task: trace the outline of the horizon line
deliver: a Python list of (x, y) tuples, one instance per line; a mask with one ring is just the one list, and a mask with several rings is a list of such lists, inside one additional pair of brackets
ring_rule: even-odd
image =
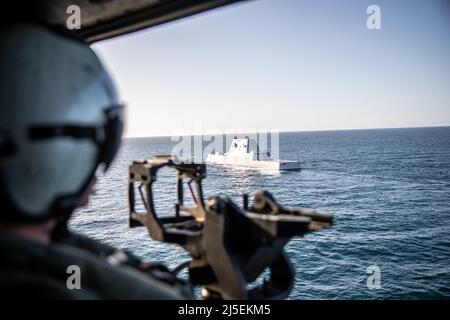
[[(328, 129), (306, 130), (294, 130), (278, 131), (279, 133), (283, 133), (316, 132), (323, 132), (346, 131), (350, 131), (371, 130), (375, 130), (398, 129), (404, 129), (437, 128), (441, 128), (450, 127), (450, 123), (446, 125), (425, 126), (399, 127), (386, 127), (364, 128), (337, 129)], [(192, 136), (217, 135), (236, 134), (231, 132), (229, 133), (221, 132), (209, 133), (205, 133), (199, 134), (200, 133), (188, 134), (158, 135), (144, 136), (125, 136), (121, 139), (129, 139), (150, 138), (159, 138), (179, 136)], [(259, 132), (241, 132), (237, 134), (252, 134)], [(268, 132), (274, 132), (275, 130), (271, 131), (265, 131)]]

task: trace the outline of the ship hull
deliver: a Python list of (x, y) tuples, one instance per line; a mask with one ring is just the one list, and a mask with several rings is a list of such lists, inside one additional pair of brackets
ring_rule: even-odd
[(279, 171), (294, 170), (301, 171), (301, 163), (298, 161), (271, 160), (254, 160), (250, 157), (234, 156), (230, 155), (210, 154), (207, 157), (206, 162), (210, 164), (226, 165), (227, 166), (242, 167), (255, 169), (270, 170)]

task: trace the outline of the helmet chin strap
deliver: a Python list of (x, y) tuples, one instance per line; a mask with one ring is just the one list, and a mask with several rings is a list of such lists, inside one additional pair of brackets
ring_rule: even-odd
[(88, 180), (84, 185), (80, 192), (75, 196), (68, 196), (59, 198), (56, 204), (58, 214), (57, 215), (57, 222), (55, 227), (52, 233), (52, 240), (56, 241), (63, 238), (69, 234), (68, 226), (68, 222), (71, 217), (74, 210), (79, 207), (86, 205), (89, 196), (96, 181), (95, 172), (98, 166), (97, 164), (94, 169)]
[(54, 228), (51, 233), (51, 240), (54, 241), (58, 241), (63, 238), (67, 236), (69, 233), (67, 223), (70, 217), (70, 214), (69, 217), (63, 217), (63, 216), (56, 218), (58, 219)]
[[(52, 241), (57, 241), (63, 238), (69, 234), (68, 227), (68, 222), (72, 215), (73, 211), (77, 208), (76, 204), (78, 201), (78, 197), (72, 196), (68, 196), (70, 197), (65, 197), (58, 199), (56, 207), (54, 216), (55, 216), (56, 220), (57, 218), (55, 227), (52, 232), (51, 237)], [(62, 203), (65, 202), (65, 204)]]

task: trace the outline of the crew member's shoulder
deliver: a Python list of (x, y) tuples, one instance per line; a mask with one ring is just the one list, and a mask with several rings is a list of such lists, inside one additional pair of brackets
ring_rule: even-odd
[[(58, 243), (47, 246), (28, 239), (1, 235), (0, 240), (0, 257), (2, 261), (0, 268), (0, 287), (7, 288), (15, 284), (17, 289), (21, 288), (29, 290), (23, 295), (32, 295), (42, 289), (41, 298), (73, 298), (90, 299), (94, 298), (109, 299), (180, 299), (184, 298), (179, 288), (172, 287), (128, 266), (112, 266), (102, 259), (88, 251), (68, 244)], [(70, 276), (80, 276), (80, 288), (68, 288), (67, 282)]]

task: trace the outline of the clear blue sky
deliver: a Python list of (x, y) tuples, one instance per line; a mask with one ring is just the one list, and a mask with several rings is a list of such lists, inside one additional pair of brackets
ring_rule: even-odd
[[(127, 120), (126, 136), (147, 136), (197, 133), (201, 131), (224, 132), (231, 129), (244, 131), (269, 130), (292, 131), (450, 125), (450, 1), (444, 0), (341, 0), (256, 0), (212, 11), (165, 25), (99, 43), (93, 46), (109, 69), (119, 89), (122, 100), (127, 104)], [(367, 8), (371, 3), (381, 7), (381, 30), (368, 30), (366, 26)]]

